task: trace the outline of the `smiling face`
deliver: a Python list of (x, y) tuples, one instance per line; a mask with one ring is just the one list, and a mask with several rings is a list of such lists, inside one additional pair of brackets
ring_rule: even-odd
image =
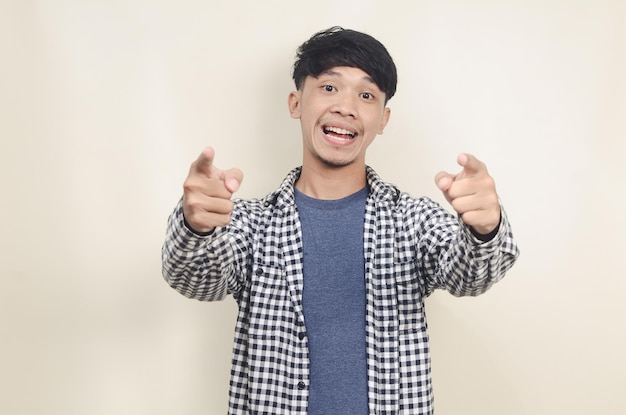
[(385, 107), (385, 95), (363, 70), (352, 67), (335, 67), (324, 72), (317, 77), (308, 76), (300, 89), (289, 94), (288, 100), (291, 117), (300, 120), (303, 139), (303, 166), (315, 166), (326, 169), (335, 169), (353, 166), (359, 168), (365, 165), (365, 154), (367, 148), (378, 134), (382, 134), (390, 115), (390, 109)]

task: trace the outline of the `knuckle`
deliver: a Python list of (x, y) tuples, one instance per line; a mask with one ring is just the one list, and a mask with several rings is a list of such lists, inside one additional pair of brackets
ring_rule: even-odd
[(225, 226), (229, 224), (231, 220), (231, 215), (229, 214), (225, 214), (227, 215), (223, 215), (219, 218), (221, 219), (220, 222), (219, 226)]
[(195, 188), (189, 181), (185, 181), (183, 184), (183, 190), (185, 194), (188, 194), (193, 193), (193, 192)]
[(183, 197), (183, 205), (187, 207), (191, 208), (195, 210), (199, 204), (199, 201), (195, 194), (191, 193), (187, 194), (186, 192)]
[(194, 175), (189, 175), (185, 180), (183, 183), (183, 190), (187, 193), (192, 193), (198, 190), (199, 186), (199, 182), (198, 181)]

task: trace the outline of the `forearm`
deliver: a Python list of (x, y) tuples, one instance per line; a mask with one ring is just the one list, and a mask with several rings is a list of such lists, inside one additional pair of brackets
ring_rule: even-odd
[(427, 201), (419, 206), (419, 234), (418, 251), (420, 255), (421, 270), (427, 283), (426, 293), (436, 289), (443, 289), (456, 296), (467, 296), (478, 295), (485, 292), (494, 284), (503, 278), (504, 274), (514, 263), (518, 255), (517, 247), (513, 239), (509, 222), (505, 212), (501, 208), (500, 223), (495, 234), (486, 239), (484, 235), (478, 235), (462, 221), (460, 215), (454, 215), (431, 201)]
[(460, 223), (457, 235), (449, 245), (447, 249), (441, 251), (439, 259), (440, 267), (440, 274), (438, 278), (445, 289), (455, 296), (475, 296), (483, 293), (496, 283), (501, 280), (517, 259), (519, 252), (513, 238), (510, 225), (503, 209), (501, 215), (501, 221), (497, 233), (489, 241), (484, 241), (475, 235), (467, 225)]
[(227, 235), (223, 228), (219, 228), (209, 235), (200, 235), (195, 233), (185, 225), (180, 202), (169, 217), (165, 241), (162, 250), (162, 269), (163, 277), (171, 287), (186, 297), (208, 301), (222, 300), (228, 294), (228, 275), (233, 259), (233, 255)]

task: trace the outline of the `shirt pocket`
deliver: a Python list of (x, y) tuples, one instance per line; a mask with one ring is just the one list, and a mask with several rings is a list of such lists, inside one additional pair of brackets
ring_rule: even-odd
[(399, 330), (401, 335), (413, 332), (420, 332), (426, 330), (426, 323), (423, 300), (423, 285), (419, 276), (417, 262), (415, 256), (409, 254), (405, 255), (397, 255), (394, 261), (394, 276), (396, 288), (398, 309), (398, 318)]
[(249, 334), (254, 338), (269, 338), (281, 337), (290, 330), (290, 325), (293, 324), (292, 317), (294, 313), (283, 268), (267, 264), (256, 264), (253, 269), (253, 274), (250, 284)]

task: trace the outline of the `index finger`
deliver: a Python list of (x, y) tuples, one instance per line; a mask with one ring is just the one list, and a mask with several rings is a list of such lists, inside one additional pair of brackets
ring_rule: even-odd
[(485, 165), (473, 155), (468, 153), (463, 153), (458, 156), (457, 160), (458, 164), (464, 168), (464, 173), (468, 173), (470, 174), (479, 172), (485, 169)]
[(214, 150), (210, 147), (206, 147), (203, 151), (198, 158), (193, 164), (193, 168), (198, 172), (210, 177), (212, 172), (212, 167), (215, 154)]

